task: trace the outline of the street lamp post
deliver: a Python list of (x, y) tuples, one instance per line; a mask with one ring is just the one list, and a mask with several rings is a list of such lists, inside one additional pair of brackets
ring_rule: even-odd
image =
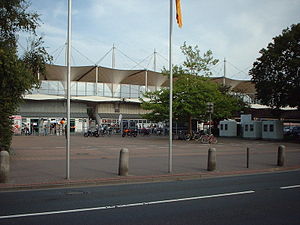
[(209, 114), (209, 135), (211, 135), (211, 115), (213, 112), (214, 107), (214, 103), (210, 102), (208, 102), (207, 105), (207, 111)]

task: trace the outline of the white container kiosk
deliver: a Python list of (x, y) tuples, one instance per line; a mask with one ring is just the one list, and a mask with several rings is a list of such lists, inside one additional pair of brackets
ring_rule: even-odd
[(250, 122), (245, 122), (243, 125), (243, 137), (245, 138), (258, 139), (262, 138), (262, 122), (260, 121), (248, 121)]
[(222, 120), (224, 121), (220, 121), (219, 129), (220, 133), (220, 136), (223, 137), (236, 137), (237, 135), (237, 122), (234, 120)]
[(279, 120), (271, 120), (267, 121), (263, 121), (262, 124), (262, 138), (265, 139), (272, 139), (279, 140), (283, 139), (283, 122)]

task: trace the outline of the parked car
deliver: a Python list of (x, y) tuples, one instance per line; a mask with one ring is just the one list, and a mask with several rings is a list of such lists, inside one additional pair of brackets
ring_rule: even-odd
[(300, 128), (298, 125), (297, 127), (293, 127), (291, 131), (291, 134), (294, 136), (299, 136), (300, 138)]
[(294, 127), (290, 126), (285, 126), (283, 129), (284, 134), (288, 135), (291, 134), (292, 128)]

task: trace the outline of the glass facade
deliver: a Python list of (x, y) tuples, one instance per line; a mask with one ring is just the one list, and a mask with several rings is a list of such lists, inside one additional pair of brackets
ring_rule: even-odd
[[(71, 82), (71, 96), (100, 96), (104, 97), (127, 98), (136, 98), (143, 97), (143, 94), (146, 90), (145, 86), (138, 85), (124, 84), (101, 83), (83, 82)], [(65, 91), (66, 83), (62, 81), (47, 81), (42, 81), (39, 89), (32, 89), (30, 93), (37, 94), (43, 94), (50, 95), (65, 96)], [(148, 86), (148, 90), (151, 91), (157, 90), (159, 88), (152, 86)]]

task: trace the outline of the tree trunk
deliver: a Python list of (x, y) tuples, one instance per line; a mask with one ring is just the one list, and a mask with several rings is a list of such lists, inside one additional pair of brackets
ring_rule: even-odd
[(189, 116), (188, 121), (189, 119), (188, 124), (188, 133), (191, 134), (192, 134), (192, 116)]

